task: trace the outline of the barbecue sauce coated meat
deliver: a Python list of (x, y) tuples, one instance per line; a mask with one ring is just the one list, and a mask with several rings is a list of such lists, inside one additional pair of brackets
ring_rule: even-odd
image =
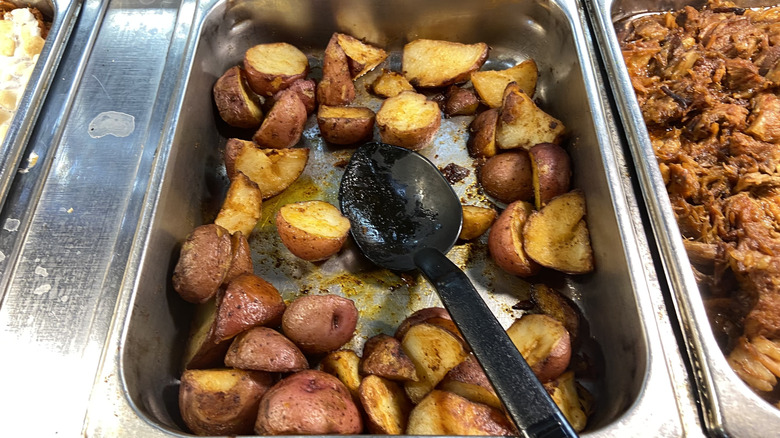
[(625, 24), (619, 34), (624, 57), (674, 211), (716, 335), (734, 370), (752, 387), (777, 402), (775, 387), (780, 376), (780, 7), (750, 10), (737, 7), (729, 2), (711, 1), (701, 11), (690, 7), (674, 12), (642, 16)]

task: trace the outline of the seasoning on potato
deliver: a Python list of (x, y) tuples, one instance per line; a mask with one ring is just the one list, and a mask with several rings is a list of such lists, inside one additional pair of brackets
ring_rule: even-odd
[(507, 204), (517, 201), (529, 201), (534, 198), (533, 169), (528, 153), (524, 150), (517, 150), (498, 154), (488, 158), (478, 171), (478, 181), (485, 192), (499, 201)]
[(565, 129), (563, 123), (540, 109), (533, 101), (530, 96), (523, 92), (517, 83), (511, 82), (505, 89), (499, 115), (496, 131), (496, 143), (499, 148), (504, 149), (522, 148), (527, 149), (539, 143), (561, 143)]
[(283, 244), (296, 256), (307, 261), (320, 261), (331, 257), (341, 249), (347, 238), (350, 228), (350, 221), (341, 214), (340, 210), (327, 202), (314, 200), (284, 205), (277, 213), (276, 218), (277, 230)]
[(223, 227), (213, 224), (206, 224), (193, 230), (182, 245), (179, 258), (174, 271), (172, 281), (174, 289), (182, 298), (189, 302), (196, 303), (206, 302), (214, 296), (225, 278), (230, 267), (232, 256), (231, 234)]
[(317, 114), (317, 122), (321, 135), (327, 142), (340, 145), (345, 145), (354, 144), (371, 138), (373, 133), (375, 114), (372, 110), (366, 107), (358, 107), (336, 106), (320, 105)]
[(490, 230), (488, 238), (488, 247), (491, 258), (500, 268), (511, 274), (523, 277), (527, 277), (538, 273), (541, 268), (539, 264), (528, 256), (525, 246), (524, 226), (533, 211), (533, 207), (527, 201), (514, 201), (500, 215)]
[(294, 82), (299, 79), (305, 78), (309, 71), (309, 65), (307, 56), (293, 45), (282, 42), (255, 45), (245, 52), (243, 64), (249, 86), (257, 93), (262, 96), (272, 96), (279, 91), (288, 87)]
[(263, 113), (260, 100), (246, 85), (245, 75), (240, 66), (234, 66), (226, 71), (216, 82), (213, 88), (213, 97), (221, 118), (229, 125), (241, 128), (257, 128), (262, 121)]
[(467, 81), (471, 73), (479, 69), (487, 59), (489, 48), (486, 43), (466, 44), (440, 40), (418, 39), (404, 45), (402, 59), (402, 69), (404, 75), (412, 85), (420, 87), (442, 87)]
[(431, 142), (441, 126), (441, 113), (438, 105), (426, 99), (424, 95), (411, 91), (404, 91), (396, 96), (386, 99), (382, 104), (376, 116), (376, 123), (379, 129), (381, 140), (386, 143), (414, 150), (418, 150)]
[(358, 318), (358, 311), (353, 301), (344, 297), (328, 294), (330, 295), (310, 295), (297, 298), (288, 306), (283, 315), (282, 322), (282, 332), (307, 354), (320, 354), (336, 350), (348, 342), (354, 334)]
[(501, 107), (506, 86), (511, 82), (515, 82), (526, 95), (533, 96), (535, 92), (538, 75), (538, 70), (535, 61), (529, 59), (508, 69), (500, 70), (494, 70), (478, 71), (471, 73), (471, 80), (476, 91), (479, 96), (481, 101), (491, 108), (497, 108)]

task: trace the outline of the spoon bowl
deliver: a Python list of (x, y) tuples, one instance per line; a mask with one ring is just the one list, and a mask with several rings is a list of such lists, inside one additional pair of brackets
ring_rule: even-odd
[(341, 181), (339, 196), (342, 213), (350, 220), (352, 236), (362, 253), (375, 264), (394, 271), (410, 271), (419, 269), (436, 290), (441, 300), (482, 366), (512, 420), (521, 432), (530, 437), (575, 437), (576, 434), (464, 273), (444, 255), (456, 242), (462, 226), (462, 209), (460, 201), (450, 185), (433, 163), (418, 153), (404, 148), (374, 142), (363, 145), (355, 151)]

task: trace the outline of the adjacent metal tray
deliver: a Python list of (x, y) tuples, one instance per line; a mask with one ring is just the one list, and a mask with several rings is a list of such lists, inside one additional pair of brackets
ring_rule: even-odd
[[(552, 273), (539, 278), (570, 296), (583, 310), (592, 337), (586, 351), (596, 363), (597, 376), (583, 380), (597, 398), (596, 412), (591, 416), (585, 436), (635, 436), (670, 437), (684, 435), (679, 401), (687, 396), (683, 377), (672, 375), (679, 352), (668, 324), (630, 184), (625, 181), (620, 147), (607, 113), (585, 14), (574, 0), (503, 1), (451, 0), (416, 1), (302, 0), (287, 2), (258, 0), (183, 2), (168, 61), (181, 53), (181, 62), (168, 62), (166, 69), (182, 73), (172, 85), (174, 89), (159, 150), (108, 342), (104, 350), (104, 361), (88, 413), (86, 434), (104, 436), (121, 433), (136, 436), (177, 435), (184, 431), (177, 408), (178, 380), (192, 309), (170, 288), (170, 276), (183, 238), (197, 225), (213, 219), (227, 186), (220, 152), (228, 136), (239, 135), (219, 122), (211, 99), (211, 85), (227, 68), (238, 63), (247, 47), (261, 42), (286, 41), (306, 51), (315, 67), (332, 32), (340, 30), (391, 50), (390, 66), (398, 69), (402, 44), (416, 38), (438, 38), (465, 42), (486, 41), (492, 49), (488, 67), (505, 67), (530, 57), (539, 64), (540, 80), (537, 95), (546, 109), (565, 122), (571, 133), (567, 146), (574, 162), (574, 184), (586, 192), (588, 220), (597, 266), (596, 273), (573, 278)], [(409, 287), (395, 274), (372, 267), (352, 248), (317, 266), (294, 258), (278, 243), (272, 223), (262, 222), (250, 238), (256, 273), (273, 283), (288, 300), (300, 293), (335, 293), (354, 298), (362, 314), (353, 346), (358, 347), (369, 335), (391, 331), (406, 315), (419, 308), (439, 304), (435, 294), (420, 277)], [(514, 319), (509, 306), (528, 295), (529, 282), (499, 272), (487, 257), (483, 242), (457, 246), (448, 256), (463, 267), (501, 322), (507, 325)], [(266, 215), (285, 202), (312, 197), (334, 202), (343, 161), (351, 151), (325, 145), (310, 119), (301, 146), (311, 148), (311, 159), (300, 181), (283, 194), (264, 203)], [(465, 148), (469, 118), (447, 118), (432, 146), (421, 151), (441, 166), (453, 162), (472, 167)], [(487, 202), (476, 191), (473, 171), (468, 179), (454, 187), (470, 204)], [(358, 102), (376, 108), (380, 102), (365, 93)]]
[(0, 208), (4, 202), (11, 184), (19, 166), (28, 140), (36, 121), (43, 102), (45, 98), (57, 67), (81, 8), (82, 0), (38, 0), (24, 1), (12, 0), (11, 2), (19, 6), (34, 7), (41, 11), (46, 20), (51, 20), (51, 27), (45, 43), (5, 138), (0, 145)]
[[(679, 9), (687, 5), (699, 7), (706, 3), (675, 0), (659, 2), (644, 0), (592, 0), (588, 5), (596, 27), (596, 36), (604, 58), (619, 110), (637, 169), (639, 180), (665, 269), (669, 280), (695, 376), (707, 430), (711, 434), (750, 437), (764, 437), (776, 435), (780, 427), (780, 411), (759, 397), (732, 371), (714, 337), (682, 240), (636, 98), (624, 63), (613, 23), (639, 14)], [(777, 4), (768, 1), (735, 1), (741, 7), (757, 7)]]

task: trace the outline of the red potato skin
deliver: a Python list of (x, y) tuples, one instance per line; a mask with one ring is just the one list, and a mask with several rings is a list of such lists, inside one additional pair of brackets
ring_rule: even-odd
[[(274, 75), (259, 71), (255, 68), (247, 55), (243, 60), (243, 65), (246, 76), (247, 82), (253, 91), (260, 95), (269, 97), (280, 91), (289, 87), (297, 80), (305, 78), (309, 71), (308, 63), (303, 70), (294, 74), (288, 74)], [(254, 49), (250, 48), (248, 52)]]
[(529, 201), (534, 198), (532, 165), (528, 153), (524, 150), (517, 150), (499, 154), (489, 158), (479, 170), (478, 178), (482, 187), (487, 194), (507, 204), (518, 200)]
[[(305, 108), (306, 108), (307, 114), (312, 114), (316, 108), (317, 103), (316, 100), (316, 84), (313, 79), (298, 79), (290, 85), (288, 89), (296, 93), (303, 103)], [(275, 93), (273, 100), (276, 101), (280, 99), (284, 90)]]
[(260, 127), (253, 136), (252, 140), (261, 147), (281, 149), (293, 147), (300, 140), (308, 114), (305, 106), (296, 92), (289, 90), (284, 90), (280, 95), (279, 99), (273, 106)]
[(337, 35), (335, 33), (331, 38), (325, 50), (323, 64), (323, 78), (317, 86), (317, 101), (321, 104), (334, 106), (350, 104), (356, 98), (356, 92), (349, 68), (348, 58), (346, 54), (339, 44)]
[[(425, 323), (435, 325), (448, 331), (453, 334), (459, 339), (463, 340), (462, 335), (453, 321), (447, 310), (441, 307), (427, 307), (419, 310), (413, 313), (402, 321), (399, 325), (394, 335), (395, 339), (402, 340), (409, 329), (416, 324)], [(465, 346), (465, 341), (463, 341)]]
[(214, 224), (208, 224), (197, 227), (188, 237), (181, 247), (180, 257), (174, 270), (172, 281), (174, 289), (186, 301), (197, 304), (205, 302), (214, 296), (228, 273), (232, 258), (232, 246), (230, 233), (224, 228)]
[(285, 336), (273, 329), (265, 327), (255, 327), (238, 335), (231, 344), (225, 357), (225, 365), (236, 368), (272, 372), (295, 372), (308, 368), (308, 362), (299, 349)]
[(338, 378), (318, 370), (304, 370), (281, 380), (268, 391), (261, 400), (255, 425), (255, 432), (260, 435), (313, 435), (336, 434), (359, 434), (363, 428), (361, 416), (348, 390)]
[(348, 342), (354, 334), (358, 318), (358, 311), (353, 301), (336, 295), (311, 295), (298, 298), (287, 307), (282, 319), (282, 331), (290, 339), (306, 354), (321, 354), (336, 350)]
[(232, 257), (230, 266), (223, 282), (224, 283), (228, 283), (233, 279), (241, 275), (249, 273), (253, 273), (253, 262), (251, 256), (251, 251), (246, 237), (239, 231), (232, 235), (231, 241), (232, 249)]
[(286, 307), (284, 300), (276, 288), (265, 280), (252, 274), (243, 274), (227, 284), (220, 299), (215, 326), (215, 336), (217, 340), (221, 341), (231, 338), (248, 329), (260, 325), (275, 327), (281, 323), (281, 317)]
[[(488, 249), (491, 257), (498, 266), (510, 274), (525, 277), (534, 275), (541, 270), (541, 266), (529, 258), (523, 249), (515, 246), (513, 238), (513, 232), (522, 238), (522, 227), (533, 210), (532, 206), (524, 201), (515, 201), (504, 210), (490, 229), (488, 240)], [(521, 230), (513, 230), (516, 215), (519, 215)]]
[[(236, 66), (228, 70), (218, 79), (213, 88), (213, 96), (221, 118), (230, 125), (241, 128), (255, 128), (259, 126), (262, 120), (262, 112), (254, 113), (250, 106), (253, 104), (259, 107), (260, 103), (257, 101), (251, 102), (253, 99), (251, 92), (245, 85), (245, 80), (240, 67)], [(246, 99), (250, 99), (249, 103)]]
[(495, 108), (491, 108), (478, 114), (469, 126), (470, 134), (467, 144), (469, 155), (475, 158), (489, 158), (497, 154), (497, 147), (495, 143), (495, 134), (499, 111)]

